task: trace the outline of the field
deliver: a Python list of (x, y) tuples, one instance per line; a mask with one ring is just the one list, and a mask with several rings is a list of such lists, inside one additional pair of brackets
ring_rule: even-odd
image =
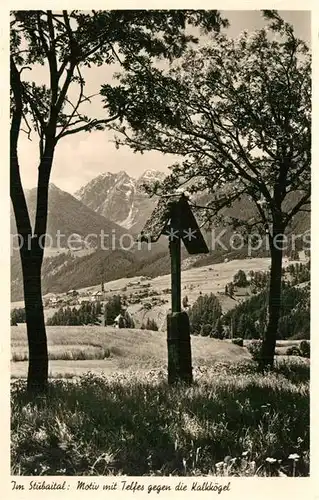
[[(231, 342), (202, 337), (192, 337), (192, 349), (194, 382), (191, 387), (167, 385), (167, 348), (165, 320), (169, 302), (146, 312), (140, 303), (131, 305), (129, 310), (139, 325), (147, 315), (159, 321), (162, 331), (156, 332), (138, 329), (119, 329), (97, 326), (73, 326), (47, 327), (49, 354), (50, 387), (46, 397), (30, 400), (25, 390), (28, 352), (25, 324), (11, 328), (12, 427), (11, 472), (15, 475), (138, 475), (286, 476), (309, 476), (309, 360), (285, 355), (287, 347), (299, 342), (277, 341), (274, 372), (260, 374), (246, 347), (239, 347)], [(218, 294), (224, 313), (243, 298), (231, 299), (220, 294), (238, 269), (268, 270), (269, 259), (252, 259), (182, 271), (182, 291), (192, 304), (201, 292)], [(110, 296), (116, 293), (128, 295), (143, 290), (143, 284), (150, 283), (150, 290), (157, 290), (161, 298), (171, 298), (166, 290), (170, 285), (169, 276), (162, 276), (152, 280), (122, 279), (104, 285)], [(45, 313), (48, 318), (55, 309), (46, 309)], [(99, 287), (91, 287), (82, 292), (94, 291)]]
[(25, 383), (21, 381), (13, 382), (11, 403), (12, 453), (12, 474), (35, 475), (165, 475), (306, 476), (309, 472), (309, 365), (279, 363), (275, 372), (263, 376), (256, 373), (253, 364), (242, 362), (233, 364), (223, 363), (195, 369), (195, 383), (190, 387), (166, 385), (165, 370), (125, 372), (106, 376), (89, 374), (72, 381), (61, 380), (52, 382), (47, 398), (30, 401), (24, 391)]
[[(237, 304), (240, 299), (232, 299), (221, 294), (224, 290), (227, 283), (231, 281), (234, 275), (240, 268), (247, 272), (252, 269), (256, 271), (268, 271), (271, 259), (265, 258), (253, 258), (255, 259), (236, 260), (224, 263), (182, 270), (181, 279), (182, 297), (187, 295), (190, 306), (195, 302), (201, 292), (202, 294), (213, 293), (217, 295), (224, 313), (226, 312)], [(128, 311), (132, 316), (138, 327), (149, 318), (155, 320), (161, 330), (166, 330), (166, 315), (170, 305), (170, 293), (165, 291), (171, 288), (171, 279), (170, 274), (143, 281), (139, 277), (130, 278), (124, 278), (111, 282), (105, 283), (104, 287), (110, 296), (116, 293), (121, 294), (140, 293), (146, 283), (150, 284), (149, 291), (156, 291), (159, 295), (156, 297), (168, 301), (162, 305), (153, 306), (150, 311), (146, 310), (139, 304), (133, 304), (128, 307)], [(99, 286), (83, 289), (83, 291), (90, 292), (98, 290)], [(148, 297), (143, 302), (149, 302)]]
[[(194, 383), (191, 387), (179, 386), (171, 387), (166, 384), (166, 334), (159, 332), (93, 327), (48, 327), (51, 381), (48, 395), (31, 401), (25, 391), (26, 361), (12, 361), (11, 427), (12, 431), (12, 475), (165, 475), (306, 476), (309, 472), (309, 360), (278, 356), (274, 372), (260, 375), (246, 348), (234, 345), (230, 342), (201, 337), (192, 337)], [(26, 359), (27, 349), (25, 327), (12, 327), (12, 359)], [(286, 347), (281, 342), (279, 348)]]
[[(167, 350), (165, 333), (134, 329), (117, 329), (109, 327), (84, 326), (80, 327), (47, 327), (50, 364), (50, 377), (67, 377), (75, 375), (80, 375), (90, 370), (95, 373), (112, 373), (124, 370), (143, 370), (166, 367)], [(202, 337), (192, 337), (193, 366), (209, 366), (218, 361), (244, 361), (250, 358), (247, 350), (230, 343)], [(11, 374), (14, 378), (27, 376), (27, 356), (28, 350), (25, 324), (17, 327), (11, 327), (12, 360), (11, 365)]]
[[(270, 264), (270, 258), (250, 258), (252, 259), (235, 260), (218, 264), (182, 270), (181, 276), (182, 292), (182, 297), (187, 296), (191, 306), (198, 298), (200, 291), (202, 294), (213, 293), (217, 295), (224, 313), (236, 306), (241, 301), (247, 299), (247, 297), (236, 296), (231, 298), (223, 294), (226, 284), (232, 281), (234, 275), (240, 268), (247, 273), (251, 270), (258, 271), (268, 271)], [(106, 296), (110, 297), (115, 294), (125, 295), (138, 294), (145, 290), (145, 284), (150, 286), (146, 289), (151, 292), (155, 291), (157, 293), (156, 298), (167, 302), (160, 305), (153, 305), (151, 310), (144, 309), (143, 303), (150, 302), (149, 298), (142, 299), (139, 303), (128, 305), (128, 311), (134, 319), (136, 326), (139, 327), (149, 318), (154, 319), (162, 331), (166, 331), (166, 315), (170, 305), (170, 295), (168, 291), (171, 285), (170, 280), (170, 275), (165, 275), (150, 279), (145, 279), (139, 276), (132, 278), (123, 278), (105, 283), (104, 285)], [(100, 290), (100, 285), (96, 285), (79, 290), (80, 294), (90, 294), (95, 291)], [(44, 310), (46, 319), (53, 315), (57, 309), (51, 307)], [(11, 308), (24, 306), (23, 301), (11, 303)], [(284, 261), (283, 265), (286, 266), (294, 261)], [(305, 262), (306, 260), (301, 253), (301, 258), (300, 262)]]

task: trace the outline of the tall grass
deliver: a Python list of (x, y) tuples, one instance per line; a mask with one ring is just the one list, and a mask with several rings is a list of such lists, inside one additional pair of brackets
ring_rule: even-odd
[[(58, 372), (63, 374), (81, 371), (85, 372), (89, 369), (96, 371), (110, 370), (112, 365), (112, 371), (125, 369), (132, 367), (137, 369), (144, 368), (159, 368), (167, 364), (167, 339), (165, 333), (145, 330), (131, 329), (118, 329), (110, 327), (69, 326), (63, 327), (47, 327), (48, 347), (51, 375), (56, 376)], [(201, 337), (192, 337), (192, 355), (194, 366), (209, 365), (221, 360), (238, 361), (251, 358), (248, 351), (230, 343), (213, 339)], [(27, 374), (28, 347), (26, 328), (18, 326), (11, 329), (12, 362), (11, 367), (11, 375), (16, 378)]]
[[(111, 353), (110, 349), (102, 346), (84, 345), (79, 344), (77, 345), (50, 345), (48, 349), (48, 356), (49, 360), (63, 360), (67, 361), (88, 360), (103, 360), (110, 357), (114, 352)], [(27, 361), (29, 358), (27, 349), (16, 348), (12, 349), (11, 360), (15, 362)]]
[[(25, 381), (12, 382), (11, 414), (12, 440), (11, 454), (12, 474), (35, 475), (101, 475), (116, 474), (139, 475), (220, 475), (308, 475), (309, 468), (309, 365), (291, 362), (278, 364), (275, 371), (262, 376), (256, 373), (254, 364), (247, 362), (234, 364), (218, 363), (213, 366), (195, 370), (195, 382), (191, 387), (167, 385), (165, 370), (150, 370), (146, 376), (138, 371), (114, 375), (107, 378), (90, 374), (71, 380), (56, 380), (51, 383), (47, 396), (30, 401), (25, 390)], [(298, 461), (289, 459), (290, 454), (298, 454)]]

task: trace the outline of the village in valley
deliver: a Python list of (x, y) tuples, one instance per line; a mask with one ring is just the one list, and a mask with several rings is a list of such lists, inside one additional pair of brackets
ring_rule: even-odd
[[(148, 318), (155, 321), (161, 331), (166, 329), (166, 316), (171, 306), (171, 279), (169, 274), (153, 278), (142, 276), (138, 276), (134, 278), (124, 278), (84, 288), (70, 290), (64, 293), (48, 293), (43, 296), (44, 311), (46, 319), (52, 317), (57, 310), (69, 307), (77, 309), (83, 304), (101, 304), (100, 326), (106, 326), (103, 314), (103, 307), (112, 297), (117, 296), (121, 297), (122, 312), (115, 317), (114, 322), (111, 326), (118, 328), (122, 325), (125, 311), (133, 318), (135, 327), (139, 328), (146, 323)], [(269, 273), (270, 263), (269, 258), (254, 258), (230, 261), (226, 257), (223, 263), (181, 270), (183, 308), (187, 310), (193, 305), (200, 296), (213, 293), (217, 296), (224, 314), (256, 293), (253, 286), (251, 286), (251, 279), (254, 274), (265, 276)], [(297, 260), (285, 257), (283, 262), (284, 268), (301, 265), (307, 267), (309, 263), (309, 257), (303, 252), (299, 252)], [(246, 274), (246, 286), (236, 286), (232, 284), (234, 277), (240, 269)], [(12, 302), (10, 308), (14, 309), (23, 306), (23, 302)], [(304, 280), (306, 285), (308, 279), (307, 274)]]

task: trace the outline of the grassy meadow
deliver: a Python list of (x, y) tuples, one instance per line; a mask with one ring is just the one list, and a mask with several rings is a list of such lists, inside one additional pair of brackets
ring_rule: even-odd
[[(135, 329), (118, 329), (110, 327), (88, 326), (47, 326), (47, 330), (50, 365), (50, 376), (57, 378), (83, 374), (89, 370), (95, 373), (112, 373), (121, 370), (128, 370), (162, 368), (166, 366), (167, 358), (167, 348), (166, 333)], [(209, 366), (217, 361), (224, 361), (228, 360), (237, 361), (248, 360), (250, 356), (247, 350), (230, 343), (213, 339), (201, 337), (192, 337), (192, 349), (194, 366)], [(27, 376), (28, 345), (25, 325), (11, 327), (11, 375), (14, 378)]]
[(293, 357), (277, 356), (275, 371), (260, 375), (246, 348), (222, 341), (201, 337), (192, 338), (194, 384), (190, 387), (181, 386), (170, 387), (166, 381), (166, 337), (160, 332), (93, 327), (48, 327), (51, 378), (47, 396), (31, 400), (25, 391), (26, 359), (27, 349), (25, 328), (12, 327), (12, 369), (11, 426), (12, 430), (11, 471), (14, 475), (203, 475), (228, 476), (307, 476), (309, 472), (309, 360)]

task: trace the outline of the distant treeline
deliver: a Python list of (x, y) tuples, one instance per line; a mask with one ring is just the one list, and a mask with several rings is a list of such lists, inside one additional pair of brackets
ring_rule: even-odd
[[(225, 293), (232, 297), (236, 287), (249, 287), (253, 295), (236, 306), (223, 315), (219, 300), (214, 294), (206, 295), (200, 295), (189, 311), (189, 315), (192, 334), (197, 335), (209, 336), (220, 339), (227, 338), (257, 339), (262, 338), (267, 325), (269, 272), (250, 271), (247, 277), (244, 271), (240, 270), (234, 276), (233, 281), (225, 286)], [(281, 303), (281, 314), (278, 331), (278, 339), (310, 339), (310, 262), (305, 264), (299, 263), (291, 264), (283, 270), (283, 277)]]
[(94, 303), (87, 302), (82, 304), (79, 308), (73, 307), (62, 307), (54, 313), (52, 317), (48, 318), (47, 323), (48, 326), (56, 326), (60, 325), (69, 326), (85, 325), (90, 324), (100, 324), (100, 317), (102, 310), (100, 302)]

